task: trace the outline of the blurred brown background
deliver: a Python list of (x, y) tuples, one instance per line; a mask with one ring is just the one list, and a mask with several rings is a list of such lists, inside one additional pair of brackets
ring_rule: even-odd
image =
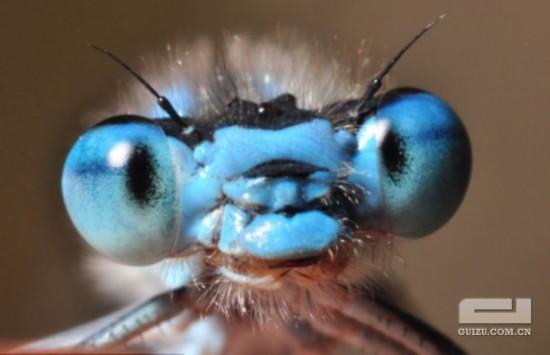
[[(64, 211), (60, 193), (60, 174), (64, 157), (79, 132), (83, 131), (82, 114), (99, 105), (117, 89), (117, 84), (128, 79), (127, 74), (85, 47), (90, 41), (112, 49), (137, 66), (139, 54), (174, 38), (191, 39), (201, 36), (219, 37), (224, 30), (257, 34), (270, 33), (279, 25), (294, 28), (321, 41), (337, 36), (352, 48), (364, 38), (371, 41), (376, 65), (380, 63), (432, 18), (444, 12), (449, 16), (408, 54), (393, 72), (393, 84), (426, 87), (449, 100), (462, 116), (471, 136), (474, 153), (474, 167), (471, 185), (463, 206), (452, 221), (430, 238), (403, 244), (402, 255), (406, 264), (395, 269), (411, 300), (405, 306), (452, 337), (474, 354), (544, 354), (550, 345), (550, 281), (549, 186), (550, 175), (548, 135), (550, 128), (550, 26), (548, 22), (550, 3), (546, 1), (358, 1), (266, 1), (217, 2), (195, 1), (116, 2), (4, 1), (0, 2), (0, 135), (1, 197), (0, 238), (0, 339), (39, 336), (97, 316), (107, 309), (105, 300), (99, 300), (77, 264), (83, 248)], [(457, 306), (462, 297), (533, 297), (533, 335), (529, 337), (458, 337)]]

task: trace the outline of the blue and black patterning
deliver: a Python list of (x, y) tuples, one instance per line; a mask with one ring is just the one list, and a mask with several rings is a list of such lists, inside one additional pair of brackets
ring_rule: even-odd
[(425, 236), (444, 225), (457, 209), (465, 193), (470, 175), (471, 155), (467, 132), (456, 114), (444, 100), (428, 92), (408, 87), (381, 92), (382, 80), (405, 51), (434, 23), (416, 35), (372, 80), (349, 80), (347, 67), (322, 59), (321, 53), (300, 45), (275, 46), (271, 41), (254, 42), (238, 36), (228, 38), (221, 57), (202, 41), (188, 50), (168, 45), (165, 61), (148, 60), (142, 77), (110, 52), (96, 48), (124, 66), (140, 82), (127, 100), (120, 101), (115, 115), (90, 128), (73, 146), (65, 163), (61, 187), (68, 212), (78, 231), (93, 248), (114, 262), (97, 260), (92, 269), (103, 275), (98, 282), (119, 294), (162, 294), (78, 341), (77, 345), (109, 348), (129, 341), (139, 333), (186, 311), (215, 321), (206, 340), (199, 336), (175, 349), (191, 352), (189, 342), (198, 353), (246, 353), (246, 346), (234, 344), (258, 323), (275, 349), (284, 344), (298, 352), (327, 352), (338, 341), (346, 342), (370, 353), (441, 353), (461, 351), (439, 335), (361, 292), (394, 236), (413, 238)]

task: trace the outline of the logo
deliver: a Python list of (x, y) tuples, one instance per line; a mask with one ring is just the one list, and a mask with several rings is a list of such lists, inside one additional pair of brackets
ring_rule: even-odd
[[(458, 320), (460, 324), (531, 324), (532, 317), (531, 306), (531, 298), (465, 298), (459, 304), (458, 311)], [(478, 335), (476, 336), (496, 335), (527, 336), (531, 334), (531, 327), (496, 327), (462, 327), (458, 328), (458, 335)]]
[(480, 323), (503, 324), (531, 324), (531, 298), (515, 298), (515, 310), (514, 303), (512, 298), (465, 298), (459, 304), (459, 323)]

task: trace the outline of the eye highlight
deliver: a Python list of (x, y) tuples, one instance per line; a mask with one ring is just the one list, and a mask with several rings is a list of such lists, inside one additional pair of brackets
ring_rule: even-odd
[(460, 204), (467, 188), (471, 169), (471, 150), (467, 133), (455, 112), (441, 99), (429, 93), (415, 89), (397, 89), (386, 94), (375, 113), (366, 120), (357, 133), (358, 150), (352, 161), (353, 173), (349, 179), (364, 190), (362, 201), (355, 211), (368, 227), (406, 237), (420, 237), (431, 233), (444, 224), (454, 213)]
[(62, 180), (63, 197), (70, 216), (77, 229), (88, 243), (101, 253), (120, 262), (131, 264), (147, 264), (160, 260), (169, 254), (177, 238), (181, 222), (177, 212), (180, 208), (180, 197), (177, 189), (178, 179), (186, 174), (176, 174), (176, 169), (188, 170), (194, 168), (181, 162), (181, 154), (191, 154), (190, 150), (182, 143), (166, 136), (162, 129), (153, 123), (146, 120), (128, 121), (115, 120), (96, 126), (81, 136), (71, 150), (65, 163)]

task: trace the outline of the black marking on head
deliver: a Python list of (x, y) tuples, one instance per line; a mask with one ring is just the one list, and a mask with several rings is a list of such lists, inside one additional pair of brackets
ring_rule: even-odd
[(245, 124), (243, 123), (259, 121), (260, 116), (259, 113), (259, 105), (254, 102), (237, 98), (235, 98), (228, 103), (226, 111), (222, 115), (222, 120), (227, 122), (227, 126), (233, 124), (242, 126)]
[(128, 160), (126, 170), (127, 178), (126, 185), (132, 199), (135, 200), (140, 207), (151, 206), (157, 199), (159, 194), (158, 183), (158, 178), (153, 158), (146, 145), (136, 145), (133, 149)]
[(260, 120), (267, 120), (275, 118), (280, 116), (283, 112), (280, 108), (273, 104), (274, 103), (266, 102), (268, 103), (263, 103), (259, 105), (258, 110), (258, 115)]
[[(236, 125), (247, 128), (254, 128), (278, 130), (284, 128), (308, 121), (319, 116), (319, 112), (303, 110), (296, 107), (296, 100), (294, 96), (290, 94), (283, 94), (270, 101), (259, 104), (251, 101), (235, 98), (228, 103), (225, 111), (209, 120), (211, 130), (214, 130), (229, 126)], [(206, 120), (197, 120), (197, 122), (203, 122)]]
[(286, 93), (274, 98), (271, 102), (271, 104), (276, 107), (282, 111), (290, 111), (298, 109), (297, 108), (296, 97), (288, 93)]
[(199, 122), (191, 118), (184, 118), (191, 123), (190, 129), (188, 127), (189, 133), (184, 133), (188, 129), (182, 129), (181, 125), (170, 118), (158, 118), (152, 119), (136, 115), (127, 114), (129, 115), (120, 115), (111, 117), (100, 122), (93, 126), (93, 128), (112, 125), (137, 124), (153, 125), (161, 128), (167, 136), (171, 136), (180, 140), (190, 147), (192, 147), (209, 137), (209, 133), (208, 128), (202, 127)]
[(119, 116), (114, 116), (104, 120), (96, 124), (91, 128), (113, 125), (120, 125), (136, 123), (141, 124), (150, 124), (154, 125), (155, 124), (153, 120), (141, 116), (133, 115), (117, 115)]
[(407, 164), (406, 143), (402, 137), (397, 134), (392, 130), (390, 130), (385, 137), (381, 147), (382, 158), (384, 166), (391, 180), (397, 184), (406, 168)]
[(326, 117), (330, 119), (336, 127), (344, 127), (348, 129), (359, 126), (355, 123), (357, 116), (357, 108), (360, 104), (360, 99), (350, 99), (348, 100), (340, 100), (326, 105), (321, 109), (320, 114), (322, 117)]
[(257, 165), (242, 175), (247, 178), (262, 177), (274, 178), (279, 177), (294, 177), (303, 178), (309, 176), (309, 175), (318, 171), (326, 171), (327, 169), (310, 164), (292, 160), (281, 159), (279, 160), (273, 160)]

